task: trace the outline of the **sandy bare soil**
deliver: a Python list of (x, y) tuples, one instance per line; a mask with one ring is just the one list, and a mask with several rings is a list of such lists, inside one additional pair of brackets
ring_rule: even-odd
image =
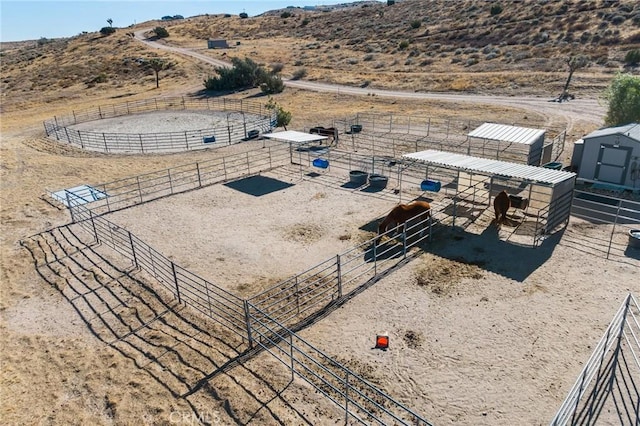
[[(243, 352), (223, 330), (171, 298), (148, 278), (102, 245), (94, 246), (77, 228), (56, 228), (69, 222), (69, 214), (41, 199), (45, 191), (107, 181), (220, 156), (223, 151), (139, 156), (90, 154), (43, 139), (41, 120), (68, 111), (68, 105), (42, 105), (32, 110), (3, 115), (0, 178), (2, 235), (0, 321), (2, 361), (0, 416), (4, 424), (194, 424), (197, 417), (211, 424), (335, 424), (341, 413), (298, 380), (290, 383), (287, 369), (265, 353), (236, 360)], [(414, 260), (300, 333), (306, 340), (335, 357), (436, 424), (544, 424), (553, 415), (627, 291), (639, 292), (637, 259), (618, 252), (608, 261), (602, 248), (610, 237), (607, 228), (576, 221), (557, 239), (535, 250), (514, 247), (481, 220), (473, 230), (446, 232)], [(294, 185), (259, 199), (224, 186), (172, 197), (112, 215), (116, 222), (140, 232), (153, 247), (220, 284), (249, 294), (361, 241), (367, 233), (359, 228), (382, 216), (394, 204), (393, 198), (370, 198), (365, 211), (354, 194), (285, 174), (273, 176)], [(553, 103), (544, 112), (487, 105), (481, 108), (438, 101), (372, 99), (340, 94), (325, 95), (293, 90), (279, 101), (295, 107), (295, 127), (312, 126), (361, 109), (424, 114), (459, 114), (480, 119), (557, 124), (565, 119)], [(571, 113), (570, 140), (600, 125)], [(385, 331), (392, 337), (388, 352), (372, 351), (374, 334)], [(240, 215), (229, 204), (244, 201), (260, 206), (256, 214)], [(258, 228), (265, 239), (254, 239)]]

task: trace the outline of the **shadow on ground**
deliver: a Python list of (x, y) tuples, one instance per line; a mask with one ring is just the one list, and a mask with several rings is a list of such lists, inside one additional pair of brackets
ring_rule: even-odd
[[(224, 423), (247, 424), (254, 421), (283, 425), (287, 423), (278, 412), (294, 413), (299, 424), (313, 424), (308, 418), (294, 407), (282, 394), (292, 382), (281, 383), (270, 374), (237, 361), (255, 355), (247, 347), (244, 340), (212, 322), (204, 320), (187, 307), (175, 301), (170, 293), (154, 290), (144, 273), (123, 262), (116, 262), (100, 253), (101, 244), (88, 242), (84, 232), (73, 224), (50, 230), (22, 241), (22, 245), (30, 252), (37, 273), (64, 297), (96, 338), (119, 353), (168, 391), (168, 395), (186, 402), (192, 409), (194, 418), (204, 421), (212, 410), (226, 413)], [(212, 371), (219, 372), (225, 389), (235, 389), (233, 402), (221, 395), (215, 388), (216, 384), (203, 379), (210, 377)], [(271, 410), (274, 403), (280, 408)], [(167, 406), (174, 406), (169, 399)]]

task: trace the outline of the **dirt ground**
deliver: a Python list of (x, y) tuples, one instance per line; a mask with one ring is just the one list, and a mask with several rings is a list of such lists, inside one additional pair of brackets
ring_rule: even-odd
[[(210, 424), (335, 424), (341, 413), (298, 380), (290, 383), (287, 369), (265, 353), (238, 358), (243, 352), (226, 333), (188, 308), (177, 304), (145, 276), (101, 246), (85, 246), (86, 236), (74, 228), (56, 228), (69, 222), (69, 214), (41, 199), (44, 192), (89, 183), (100, 183), (221, 155), (214, 151), (164, 155), (133, 156), (86, 153), (43, 139), (41, 120), (70, 111), (71, 104), (55, 103), (2, 114), (1, 220), (2, 268), (0, 340), (2, 355), (0, 415), (4, 424), (197, 424), (198, 419)], [(626, 293), (639, 291), (637, 259), (622, 254), (607, 260), (601, 246), (609, 239), (606, 229), (574, 220), (560, 238), (531, 251), (512, 247), (484, 226), (445, 234), (420, 256), (300, 333), (309, 342), (336, 357), (436, 424), (544, 424), (554, 414)], [(160, 251), (186, 257), (185, 264), (234, 288), (268, 284), (351, 243), (344, 235), (357, 239), (358, 224), (383, 215), (391, 201), (373, 200), (370, 212), (358, 211), (350, 194), (335, 194), (327, 188), (300, 184), (275, 194), (279, 202), (260, 206), (260, 227), (273, 223), (268, 208), (274, 208), (283, 225), (272, 226), (264, 241), (251, 242), (257, 224), (237, 215), (236, 210), (215, 206), (214, 201), (240, 195), (226, 187), (210, 188), (212, 205), (205, 194), (192, 209), (178, 196), (121, 213), (124, 224), (153, 233), (159, 217), (172, 218), (183, 224), (183, 233), (150, 235), (149, 242)], [(458, 115), (507, 122), (527, 120), (542, 122), (562, 121), (550, 110), (547, 115), (522, 109), (415, 100), (407, 101), (345, 95), (324, 95), (293, 90), (277, 100), (295, 112), (291, 129), (314, 125), (351, 111), (411, 111), (417, 115)], [(571, 113), (571, 141), (600, 125)], [(376, 332), (389, 332), (392, 347), (385, 352), (371, 350)], [(332, 228), (306, 220), (309, 214), (320, 210), (340, 224)], [(319, 208), (284, 210), (279, 205), (300, 205), (301, 201)], [(78, 98), (72, 107), (81, 108), (101, 101)], [(190, 241), (200, 249), (190, 254), (180, 249)], [(211, 258), (228, 267), (211, 272)], [(142, 97), (176, 94), (168, 91), (138, 94)], [(292, 257), (296, 260), (282, 266), (274, 260)], [(212, 214), (195, 214), (203, 206)], [(238, 226), (218, 227), (240, 221)], [(209, 227), (213, 234), (198, 231)]]

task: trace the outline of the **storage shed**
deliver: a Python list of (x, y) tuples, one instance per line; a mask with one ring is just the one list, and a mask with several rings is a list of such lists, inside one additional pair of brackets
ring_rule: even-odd
[(578, 180), (584, 182), (599, 183), (631, 189), (640, 189), (640, 123), (633, 123), (622, 126), (599, 129), (583, 137), (583, 143), (582, 152), (574, 150), (574, 155), (580, 158), (572, 159), (572, 163), (578, 164)]
[(540, 165), (543, 160), (543, 152), (545, 135), (546, 131), (541, 129), (534, 129), (494, 123), (484, 123), (466, 135), (470, 139), (468, 155), (470, 155), (488, 158), (492, 157), (498, 160), (509, 161), (528, 164), (529, 165)]
[(453, 216), (452, 225), (459, 226), (466, 220), (473, 221), (485, 213), (493, 217), (492, 199), (503, 190), (509, 194), (513, 207), (522, 210), (518, 215), (520, 222), (513, 225), (517, 230), (511, 234), (522, 237), (523, 244), (537, 246), (549, 235), (555, 232), (569, 221), (573, 191), (575, 184), (575, 173), (460, 154), (434, 150), (426, 150), (403, 155), (403, 168), (401, 184), (404, 189), (407, 185), (420, 186), (420, 179), (440, 181), (446, 195), (439, 203), (449, 203), (448, 214)]
[(217, 49), (215, 48), (225, 49), (229, 48), (229, 46), (226, 40), (222, 39), (209, 39), (208, 42), (208, 48), (211, 49)]

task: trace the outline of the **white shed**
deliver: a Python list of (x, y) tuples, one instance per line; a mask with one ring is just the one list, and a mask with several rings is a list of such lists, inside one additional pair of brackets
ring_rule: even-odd
[[(583, 182), (598, 183), (632, 189), (640, 189), (640, 123), (632, 123), (622, 126), (599, 129), (583, 137), (583, 145), (581, 158), (573, 159), (572, 163), (578, 164), (578, 180)], [(575, 150), (573, 155), (579, 155)]]
[(469, 155), (487, 158), (494, 155), (497, 160), (511, 161), (531, 165), (540, 165), (543, 160), (543, 149), (546, 130), (520, 127), (508, 125), (492, 123), (484, 123), (466, 135), (472, 139), (481, 140), (482, 144), (476, 143), (469, 143), (470, 149)]

